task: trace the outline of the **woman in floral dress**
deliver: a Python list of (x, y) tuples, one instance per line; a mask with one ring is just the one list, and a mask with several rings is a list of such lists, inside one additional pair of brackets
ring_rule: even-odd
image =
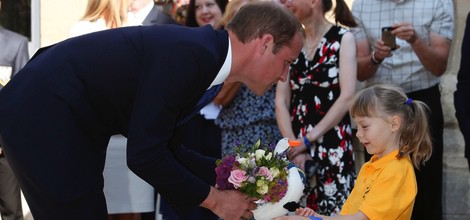
[(274, 113), (275, 87), (271, 88), (262, 96), (257, 96), (250, 90), (246, 86), (242, 85), (238, 93), (230, 104), (224, 107), (215, 122), (221, 129), (222, 137), (222, 157), (234, 153), (234, 146), (241, 144), (245, 146), (251, 146), (259, 140), (264, 144), (277, 143), (282, 137), (279, 131)]
[[(289, 138), (300, 139), (304, 145), (291, 149), (288, 155), (291, 160), (302, 168), (306, 169), (307, 176), (312, 176), (306, 191), (306, 198), (307, 206), (324, 215), (337, 215), (352, 189), (355, 177), (355, 169), (353, 152), (351, 124), (348, 109), (356, 88), (356, 53), (354, 36), (347, 30), (326, 20), (325, 15), (332, 7), (332, 0), (281, 0), (285, 7), (292, 11), (304, 26), (306, 34), (303, 51), (291, 66), (288, 82), (278, 83), (276, 97), (276, 116), (282, 135)], [(343, 0), (337, 0), (335, 10), (336, 22), (348, 26), (355, 26), (356, 24), (347, 6)], [(305, 166), (306, 161), (313, 162), (317, 168), (312, 172)]]

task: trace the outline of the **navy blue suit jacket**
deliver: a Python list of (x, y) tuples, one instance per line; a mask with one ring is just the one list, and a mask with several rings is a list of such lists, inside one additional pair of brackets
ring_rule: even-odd
[(214, 79), (225, 60), (228, 48), (228, 32), (221, 30), (214, 30), (209, 26), (198, 28), (190, 28), (173, 25), (156, 25), (120, 28), (93, 33), (66, 40), (38, 53), (0, 93), (0, 141), (15, 171), (25, 187), (29, 181), (34, 182), (34, 189), (24, 189), (32, 194), (36, 189), (59, 200), (72, 200), (102, 184), (102, 169), (105, 149), (110, 136), (116, 134), (122, 134), (128, 138), (128, 167), (152, 186), (174, 206), (198, 206), (207, 196), (211, 185), (215, 182), (215, 159), (205, 157), (181, 148), (176, 134), (178, 129), (176, 124), (192, 112), (195, 105)]
[(458, 82), (457, 85), (457, 89), (454, 94), (454, 103), (456, 111), (456, 117), (458, 121), (460, 129), (464, 137), (465, 145), (465, 157), (470, 160), (470, 103), (468, 97), (469, 92), (470, 94), (470, 62), (469, 64), (470, 56), (470, 12), (467, 16), (466, 25), (463, 41), (462, 40), (461, 55), (460, 68), (457, 75)]

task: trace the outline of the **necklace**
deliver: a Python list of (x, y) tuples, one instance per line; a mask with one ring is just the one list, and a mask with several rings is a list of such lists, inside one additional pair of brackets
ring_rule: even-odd
[[(311, 61), (313, 60), (315, 53), (320, 44), (322, 39), (323, 39), (325, 34), (327, 33), (331, 26), (330, 24), (326, 24), (321, 28), (320, 34), (318, 34), (315, 36), (313, 41), (309, 41), (306, 39), (304, 43), (304, 48), (303, 48), (306, 58)], [(309, 43), (309, 42), (313, 42), (314, 43)]]
[(315, 46), (311, 46), (313, 47), (304, 47), (304, 51), (306, 58), (310, 61), (312, 61), (314, 57), (316, 50), (319, 47)]

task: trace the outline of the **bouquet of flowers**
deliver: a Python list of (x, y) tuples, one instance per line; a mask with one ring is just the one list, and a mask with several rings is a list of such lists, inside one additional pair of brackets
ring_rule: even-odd
[(258, 207), (253, 211), (255, 219), (260, 220), (269, 219), (287, 214), (288, 210), (282, 207), (289, 202), (298, 202), (303, 193), (305, 178), (302, 171), (289, 162), (286, 155), (286, 151), (289, 147), (298, 145), (299, 143), (286, 139), (282, 139), (276, 146), (277, 147), (262, 145), (260, 139), (251, 147), (246, 147), (242, 145), (235, 148), (235, 155), (229, 155), (222, 159), (217, 161), (216, 173), (217, 177), (216, 187), (223, 190), (231, 189), (235, 189), (252, 197), (258, 198)]

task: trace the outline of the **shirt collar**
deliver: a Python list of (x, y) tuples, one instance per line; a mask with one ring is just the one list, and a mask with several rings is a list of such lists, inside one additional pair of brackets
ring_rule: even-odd
[(377, 169), (383, 168), (386, 164), (387, 165), (390, 161), (397, 160), (397, 156), (399, 152), (399, 150), (397, 149), (393, 151), (381, 158), (377, 158), (379, 157), (376, 155), (372, 156), (370, 160), (370, 165)]
[(209, 88), (213, 86), (213, 85), (217, 85), (223, 83), (228, 76), (230, 72), (232, 63), (232, 54), (230, 38), (229, 39), (228, 46), (228, 50), (226, 58), (223, 65), (222, 66), (213, 82), (212, 82), (210, 87)]
[(150, 12), (152, 9), (154, 5), (154, 1), (149, 1), (148, 4), (139, 11), (135, 13), (133, 12), (129, 12), (128, 14), (129, 19), (133, 21), (136, 25), (142, 24), (146, 17)]

